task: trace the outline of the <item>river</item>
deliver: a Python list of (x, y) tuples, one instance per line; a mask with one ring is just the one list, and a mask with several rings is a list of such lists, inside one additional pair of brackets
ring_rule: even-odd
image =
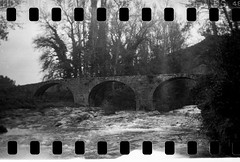
[[(19, 109), (12, 111), (6, 111), (1, 114), (1, 123), (8, 128), (8, 132), (4, 134), (0, 134), (0, 158), (15, 159), (50, 159), (55, 158), (66, 159), (70, 159), (78, 157), (87, 159), (116, 158), (120, 158), (119, 145), (120, 141), (129, 141), (131, 154), (136, 154), (137, 150), (141, 150), (143, 141), (151, 141), (154, 151), (165, 153), (164, 152), (165, 141), (175, 141), (175, 157), (202, 157), (209, 156), (208, 151), (208, 140), (200, 130), (201, 124), (201, 119), (200, 110), (195, 106), (186, 106), (181, 109), (176, 110), (165, 113), (161, 113), (157, 111), (146, 112), (144, 111), (120, 111), (110, 115), (104, 115), (104, 111), (99, 108), (75, 107), (77, 108), (65, 107), (57, 108), (51, 107), (40, 110)], [(18, 154), (13, 156), (7, 154), (7, 141), (18, 141)], [(39, 141), (41, 148), (39, 156), (29, 154), (29, 145), (30, 141)], [(62, 141), (63, 149), (62, 155), (54, 155), (51, 150), (52, 142), (56, 140)], [(197, 155), (187, 155), (187, 141), (196, 141), (198, 145), (198, 151)], [(74, 150), (76, 141), (85, 141), (85, 155), (76, 155)], [(106, 155), (97, 155), (97, 141), (106, 141), (108, 152)]]

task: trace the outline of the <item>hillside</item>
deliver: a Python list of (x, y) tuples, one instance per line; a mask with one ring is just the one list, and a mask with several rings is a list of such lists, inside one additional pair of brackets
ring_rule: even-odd
[(204, 74), (211, 73), (211, 66), (213, 65), (212, 58), (214, 56), (215, 52), (217, 49), (215, 48), (217, 43), (219, 43), (223, 38), (219, 36), (218, 37), (214, 36), (210, 36), (208, 37), (202, 41), (194, 45), (168, 55), (168, 58), (170, 62), (175, 62), (179, 64), (180, 64), (181, 69), (181, 73), (199, 73)]

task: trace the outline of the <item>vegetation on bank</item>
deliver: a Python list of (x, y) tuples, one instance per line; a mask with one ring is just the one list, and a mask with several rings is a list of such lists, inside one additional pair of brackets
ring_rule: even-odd
[(2, 97), (1, 95), (0, 100), (0, 111), (15, 109), (40, 109), (52, 107), (63, 107), (67, 106), (71, 107), (76, 106), (80, 106), (76, 104), (71, 102), (55, 101), (46, 101), (39, 99), (31, 98), (27, 98), (10, 96), (6, 96)]
[(71, 96), (68, 95), (67, 96), (65, 91), (52, 93), (48, 93), (42, 96), (43, 97), (36, 98), (20, 95), (19, 96), (19, 92), (16, 92), (17, 87), (16, 86), (10, 87), (7, 86), (7, 88), (1, 88), (0, 91), (0, 111), (14, 109), (40, 109), (52, 107), (56, 107), (73, 106), (80, 106), (76, 104), (74, 104), (72, 99)]
[(214, 73), (210, 76), (204, 79), (199, 83), (197, 91), (198, 91), (197, 95), (199, 107), (202, 111), (203, 127), (210, 139), (219, 141), (221, 146), (221, 155), (228, 155), (232, 156), (232, 143), (240, 140), (240, 130), (239, 126), (240, 120), (239, 116), (240, 114), (240, 65), (239, 67), (240, 58), (239, 54), (240, 48), (240, 32), (238, 31), (231, 35), (226, 35), (219, 39), (208, 53), (211, 55), (212, 68)]

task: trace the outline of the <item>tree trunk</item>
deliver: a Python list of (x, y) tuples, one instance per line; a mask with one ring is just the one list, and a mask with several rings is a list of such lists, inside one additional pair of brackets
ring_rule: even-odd
[(232, 35), (233, 33), (233, 27), (232, 22), (231, 22), (229, 17), (225, 6), (223, 6), (223, 8), (224, 14), (226, 18), (229, 25), (229, 26), (231, 33)]
[[(213, 35), (216, 36), (218, 35), (218, 32), (217, 27), (215, 21), (211, 21), (212, 31), (213, 29)], [(208, 9), (210, 10), (212, 3), (211, 5), (211, 0), (208, 0), (207, 6), (208, 4)]]
[[(107, 32), (107, 25), (106, 21), (102, 22), (97, 22), (99, 23), (98, 38), (97, 42), (98, 54), (97, 52), (98, 63), (97, 61), (99, 72), (99, 76), (104, 76), (106, 75), (107, 65), (107, 35), (106, 30)], [(106, 8), (106, 0), (101, 0), (101, 6), (102, 8)]]
[(94, 76), (97, 72), (96, 67), (96, 49), (95, 51), (97, 40), (97, 30), (98, 32), (97, 23), (96, 16), (97, 4), (98, 0), (91, 0), (91, 8), (92, 6), (91, 13), (91, 22), (89, 34), (90, 40), (91, 46), (90, 44), (91, 56), (90, 64), (91, 68), (90, 71), (90, 75)]

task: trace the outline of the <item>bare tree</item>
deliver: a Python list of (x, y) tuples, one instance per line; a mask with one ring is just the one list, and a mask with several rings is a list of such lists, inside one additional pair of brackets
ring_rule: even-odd
[(19, 23), (8, 21), (7, 21), (5, 16), (6, 14), (6, 9), (10, 7), (15, 7), (19, 6), (22, 2), (22, 0), (14, 0), (8, 1), (2, 0), (4, 1), (0, 1), (0, 40), (6, 40), (4, 41), (8, 40), (8, 36), (10, 28), (11, 29), (15, 29), (17, 27), (21, 27)]
[[(142, 21), (141, 13), (139, 11), (146, 5), (140, 0), (109, 1), (105, 0), (97, 1), (98, 0), (85, 1), (71, 0), (63, 5), (61, 1), (55, 0), (55, 2), (62, 10), (62, 19), (61, 23), (56, 22), (52, 22), (49, 18), (50, 13), (45, 12), (41, 13), (42, 17), (39, 23), (42, 27), (43, 33), (34, 40), (35, 47), (43, 52), (40, 59), (42, 63), (42, 69), (46, 74), (45, 79), (64, 78), (87, 76), (131, 75), (137, 74), (141, 71), (145, 71), (153, 59), (161, 55), (165, 55), (175, 51), (181, 49), (185, 39), (181, 33), (181, 25), (177, 22), (167, 23), (163, 21), (161, 11), (154, 12), (154, 18), (149, 22)], [(84, 7), (85, 11), (85, 19), (82, 23), (74, 21), (72, 7)], [(99, 22), (96, 19), (96, 12), (98, 3), (102, 7), (107, 8), (107, 21)], [(124, 22), (119, 20), (119, 8), (126, 7), (130, 8), (130, 14), (129, 21)], [(145, 66), (141, 67), (140, 64)]]

